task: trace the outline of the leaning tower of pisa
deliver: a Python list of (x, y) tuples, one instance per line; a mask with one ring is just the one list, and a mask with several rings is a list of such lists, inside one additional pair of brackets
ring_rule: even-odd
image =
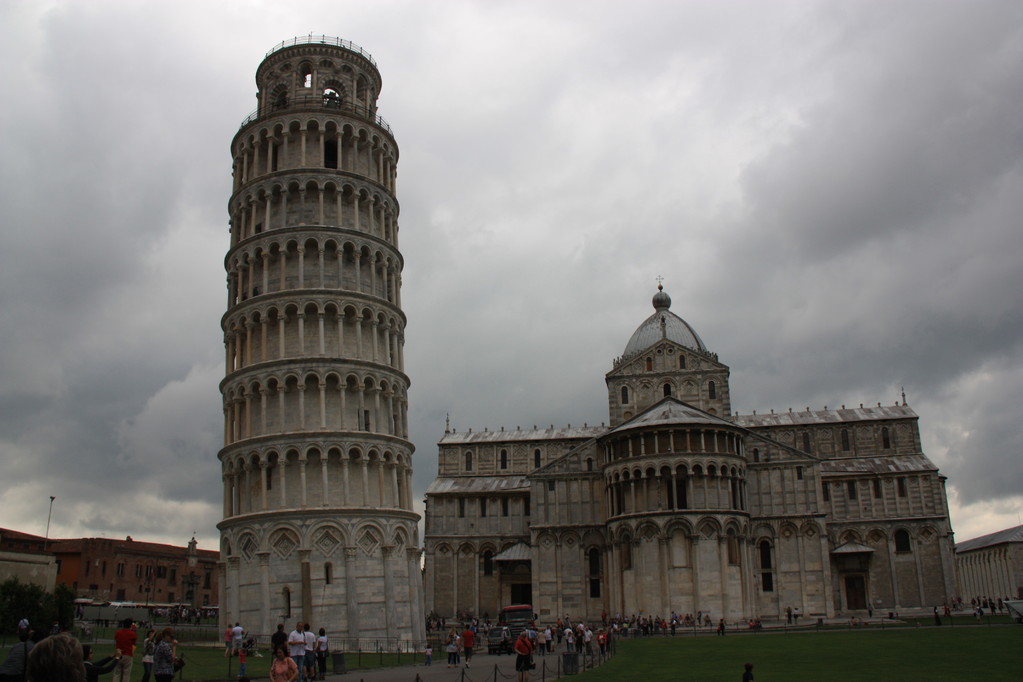
[(400, 294), (403, 259), (398, 247), (398, 204), (394, 193), (398, 150), (390, 127), (376, 112), (382, 78), (372, 57), (357, 45), (325, 35), (288, 40), (269, 51), (256, 71), (257, 107), (242, 123), (232, 142), (233, 190), (230, 200), (230, 246), (226, 258), (228, 300), (223, 322), (227, 367), (221, 385), (225, 423), (221, 460), (224, 487), (221, 556), (221, 621), (240, 621), (250, 632), (271, 633), (279, 622), (305, 621), (328, 629), (336, 639), (421, 639), (425, 636), (417, 515), (412, 509), (411, 464), (413, 449), (407, 434), (407, 389), (403, 352), (405, 319)]

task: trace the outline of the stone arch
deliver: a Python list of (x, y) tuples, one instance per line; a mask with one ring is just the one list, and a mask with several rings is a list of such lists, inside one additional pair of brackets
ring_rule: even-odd
[(697, 527), (698, 533), (707, 539), (718, 537), (722, 531), (720, 522), (714, 518), (704, 517), (698, 522)]

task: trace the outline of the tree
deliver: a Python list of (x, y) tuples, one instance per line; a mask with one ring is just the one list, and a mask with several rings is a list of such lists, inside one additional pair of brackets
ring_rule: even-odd
[(11, 578), (0, 584), (0, 632), (7, 634), (15, 634), (18, 622), (23, 618), (28, 618), (34, 628), (48, 628), (55, 622), (64, 627), (69, 627), (73, 624), (75, 592), (65, 584), (59, 584), (51, 594), (40, 586), (32, 583), (24, 583), (15, 578)]

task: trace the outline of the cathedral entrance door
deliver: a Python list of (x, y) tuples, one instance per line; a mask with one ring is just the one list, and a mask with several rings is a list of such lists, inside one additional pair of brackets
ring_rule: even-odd
[(863, 610), (867, 608), (865, 584), (864, 576), (860, 575), (847, 575), (845, 578), (845, 587), (847, 608), (850, 610)]
[(531, 583), (525, 583), (523, 584), (510, 584), (511, 595), (511, 599), (510, 603), (515, 604), (532, 604), (532, 587)]

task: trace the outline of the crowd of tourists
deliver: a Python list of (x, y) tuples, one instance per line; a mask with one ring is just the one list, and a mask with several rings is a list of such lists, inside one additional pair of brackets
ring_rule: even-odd
[(141, 682), (170, 682), (183, 663), (177, 656), (177, 644), (173, 628), (168, 627), (158, 632), (150, 628), (140, 643), (138, 625), (130, 619), (123, 620), (114, 635), (113, 650), (110, 655), (97, 659), (96, 646), (81, 643), (64, 628), (47, 628), (33, 629), (27, 618), (22, 618), (17, 625), (18, 641), (11, 648), (6, 659), (0, 666), (0, 682), (99, 682), (100, 676), (112, 672), (112, 682), (130, 682), (136, 653), (141, 650), (143, 670)]
[(271, 650), (273, 659), (270, 670), (270, 682), (309, 682), (326, 679), (327, 660), (330, 650), (329, 639), (324, 628), (314, 629), (311, 623), (298, 621), (290, 634), (286, 634), (284, 624), (278, 624), (276, 632), (271, 636)]

